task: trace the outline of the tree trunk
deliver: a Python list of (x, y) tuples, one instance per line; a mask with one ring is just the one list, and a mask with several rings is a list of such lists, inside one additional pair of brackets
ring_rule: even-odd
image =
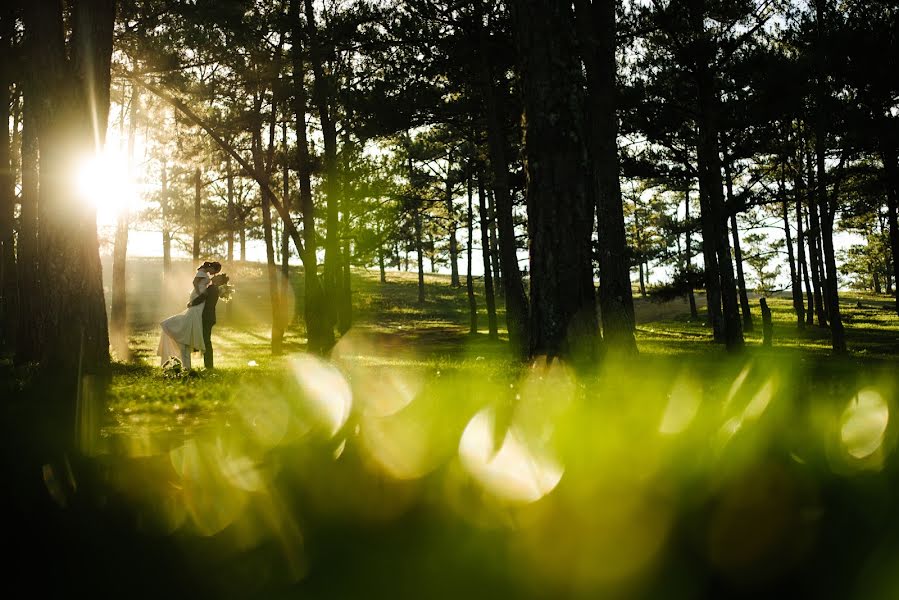
[(833, 352), (841, 355), (847, 351), (844, 328), (842, 322), (839, 305), (837, 271), (833, 241), (833, 227), (836, 208), (836, 197), (828, 198), (825, 158), (827, 141), (825, 103), (826, 97), (824, 32), (825, 0), (815, 0), (816, 16), (816, 59), (817, 73), (815, 89), (816, 105), (816, 121), (815, 144), (817, 171), (816, 197), (822, 212), (822, 236), (826, 279), (824, 292), (830, 324)]
[(452, 150), (448, 152), (447, 165), (447, 171), (445, 185), (445, 200), (447, 213), (449, 221), (449, 246), (451, 273), (451, 286), (458, 287), (461, 285), (458, 267), (458, 243), (456, 238), (457, 230), (457, 225), (453, 197), (451, 173), (453, 157)]
[[(119, 211), (114, 245), (112, 283), (112, 299), (110, 313), (110, 336), (113, 349), (120, 360), (125, 361), (131, 359), (128, 343), (127, 308), (127, 285), (126, 270), (128, 239), (130, 222), (130, 209), (128, 202), (124, 202)], [(134, 156), (136, 124), (138, 119), (140, 96), (137, 86), (132, 86), (131, 104), (129, 112), (128, 137), (127, 147), (128, 181), (130, 186), (134, 176)]]
[(417, 206), (414, 210), (415, 242), (416, 246), (418, 271), (418, 303), (425, 303), (424, 270), (423, 243), (422, 236), (422, 223), (421, 208)]
[(319, 318), (324, 319), (323, 327), (329, 327), (332, 331), (329, 337), (333, 339), (333, 329), (337, 323), (340, 288), (340, 246), (338, 234), (339, 224), (338, 174), (337, 153), (337, 137), (336, 126), (330, 110), (330, 85), (325, 74), (325, 52), (317, 28), (312, 0), (304, 0), (309, 57), (314, 76), (312, 92), (314, 101), (318, 109), (324, 145), (324, 158), (326, 209), (325, 258), (323, 278), (323, 289), (325, 298)]
[(616, 110), (617, 69), (616, 56), (616, 2), (609, 0), (575, 0), (578, 30), (586, 72), (590, 134), (591, 171), (593, 176), (593, 192), (596, 204), (599, 253), (599, 300), (604, 342), (621, 351), (634, 354), (637, 350), (634, 334), (634, 310), (619, 175), (619, 165), (617, 141), (618, 121)]
[[(109, 104), (110, 73), (115, 7), (114, 0), (83, 0), (74, 4), (65, 16), (61, 3), (27, 2), (24, 8), (25, 31), (29, 35), (27, 65), (33, 80), (34, 100), (40, 111), (37, 116), (39, 153), (40, 222), (39, 249), (40, 277), (53, 283), (42, 287), (42, 319), (51, 326), (44, 329), (41, 366), (47, 376), (41, 379), (48, 388), (41, 422), (55, 454), (87, 449), (96, 430), (83, 428), (79, 418), (90, 401), (90, 412), (99, 411), (92, 401), (98, 400), (109, 363), (109, 338), (96, 224), (96, 210), (81, 198), (71, 184), (71, 166), (76, 161), (100, 150), (105, 139)], [(67, 48), (65, 22), (72, 24)]]
[[(887, 187), (887, 197), (889, 232), (893, 281), (899, 282), (899, 219), (897, 219), (897, 211), (899, 211), (899, 167), (896, 148), (894, 146), (881, 154), (885, 170)], [(899, 314), (899, 293), (896, 297), (895, 311)]]
[(227, 206), (227, 247), (226, 254), (228, 263), (231, 264), (234, 259), (235, 210), (234, 195), (234, 178), (231, 158), (229, 156), (226, 161)]
[(733, 240), (734, 260), (736, 266), (737, 284), (744, 331), (753, 331), (753, 320), (744, 275), (742, 254), (737, 223), (735, 201), (733, 193), (732, 164), (725, 150), (725, 160), (724, 164), (725, 174), (725, 185), (728, 205), (731, 206), (730, 222), (731, 234)]
[(487, 309), (489, 339), (498, 339), (498, 326), (495, 301), (495, 293), (491, 267), (491, 257), (489, 241), (489, 216), (486, 203), (486, 187), (483, 174), (479, 174), (478, 181), (478, 193), (482, 252), (484, 273), (485, 302)]
[(38, 262), (38, 149), (36, 116), (37, 108), (31, 84), (27, 79), (24, 83), (23, 98), (23, 111), (21, 153), (21, 209), (18, 239), (19, 299), (19, 306), (32, 306), (30, 310), (21, 311), (17, 336), (15, 362), (20, 364), (38, 361), (42, 353), (41, 342), (44, 337), (43, 331), (42, 306), (39, 300), (42, 296), (39, 287), (38, 273), (40, 268)]
[[(813, 323), (814, 305), (814, 296), (810, 281), (805, 250), (805, 237), (803, 226), (802, 199), (804, 196), (803, 181), (801, 175), (797, 173), (794, 185), (794, 190), (796, 191), (795, 208), (795, 212), (797, 231), (797, 259), (799, 275), (804, 279), (807, 296), (807, 310), (804, 311), (804, 324), (800, 325), (800, 329)], [(801, 173), (801, 159), (798, 164)]]
[[(545, 0), (531, 0), (510, 4), (520, 65), (521, 90), (523, 102), (524, 145), (530, 248), (530, 338), (530, 355), (569, 356), (591, 363), (595, 353), (598, 330), (593, 280), (591, 235), (593, 208), (589, 191), (589, 162), (586, 151), (583, 86), (580, 63), (577, 59), (572, 9), (568, 4)], [(504, 280), (513, 279), (514, 274), (504, 267)], [(513, 299), (507, 293), (507, 304)]]
[[(693, 49), (693, 58), (695, 62), (695, 81), (698, 104), (699, 126), (697, 149), (700, 188), (704, 226), (703, 231), (704, 245), (711, 245), (717, 261), (717, 275), (720, 281), (720, 293), (723, 310), (723, 332), (724, 342), (730, 351), (743, 347), (743, 338), (726, 222), (725, 217), (718, 126), (718, 92), (714, 74), (711, 69), (714, 51), (704, 25), (706, 14), (705, 0), (689, 0), (688, 7), (694, 31), (698, 38)], [(714, 271), (707, 276), (710, 281), (715, 275)], [(713, 282), (717, 288), (719, 282)]]
[(312, 169), (309, 153), (306, 122), (307, 101), (305, 85), (305, 66), (303, 58), (304, 39), (300, 22), (300, 0), (290, 0), (291, 24), (291, 56), (293, 75), (293, 107), (296, 126), (298, 170), (300, 193), (300, 208), (303, 224), (304, 251), (299, 253), (304, 269), (304, 318), (307, 335), (307, 349), (318, 354), (323, 354), (334, 345), (334, 332), (326, 314), (326, 299), (321, 280), (318, 275), (316, 250), (317, 244), (314, 209), (311, 188), (311, 173)]
[(500, 248), (497, 224), (496, 196), (494, 191), (490, 187), (486, 187), (486, 199), (488, 203), (489, 237), (490, 247), (489, 247), (494, 287), (496, 295), (502, 297), (503, 291)]
[(506, 137), (500, 112), (487, 34), (478, 15), (478, 39), (479, 73), (484, 98), (489, 155), (492, 172), (492, 186), (496, 203), (495, 213), (499, 237), (500, 262), (505, 302), (507, 328), (512, 352), (522, 357), (527, 355), (531, 346), (529, 339), (529, 306), (518, 264), (517, 249), (513, 216), (512, 198), (508, 181), (508, 163), (506, 151)]
[(800, 329), (804, 328), (804, 309), (801, 286), (801, 281), (798, 273), (797, 264), (794, 258), (794, 253), (790, 223), (788, 203), (784, 196), (782, 204), (784, 231), (788, 257), (793, 305), (797, 318), (797, 327)]
[(169, 201), (168, 178), (167, 164), (163, 160), (161, 170), (161, 186), (160, 193), (161, 227), (163, 254), (163, 275), (167, 278), (171, 272), (172, 265), (171, 254), (171, 245), (172, 235), (169, 226), (169, 214), (170, 210)]
[(470, 165), (467, 171), (467, 215), (466, 220), (467, 236), (466, 259), (467, 263), (466, 267), (466, 287), (469, 307), (470, 321), (470, 325), (469, 334), (476, 334), (478, 330), (478, 321), (477, 306), (474, 292), (474, 288), (472, 272), (473, 252), (473, 192), (472, 171)]
[[(690, 222), (690, 189), (685, 190), (685, 221), (687, 225), (685, 244), (686, 259), (685, 260), (685, 267), (688, 271), (692, 271), (692, 225)], [(698, 319), (698, 313), (696, 305), (694, 289), (691, 283), (688, 289), (688, 298), (689, 302), (691, 319)]]
[[(287, 301), (291, 294), (290, 273), (290, 255), (289, 236), (282, 231), (281, 240), (281, 269), (280, 286), (281, 322), (282, 328), (286, 331), (292, 320), (292, 316), (289, 312), (290, 303)], [(283, 184), (283, 191), (282, 196), (285, 209), (289, 214), (292, 207), (290, 194), (288, 140), (287, 133), (290, 110), (289, 104), (285, 101), (284, 110), (284, 119), (282, 123), (282, 140), (283, 162), (282, 166)]]
[(815, 196), (817, 186), (810, 153), (807, 157), (807, 168), (809, 183), (809, 188), (807, 197), (809, 225), (807, 229), (809, 241), (809, 257), (811, 262), (812, 274), (814, 306), (819, 326), (827, 328), (827, 318), (825, 305), (822, 294), (824, 274), (821, 241), (821, 230), (819, 218), (818, 207)]
[[(273, 237), (271, 214), (271, 193), (268, 185), (260, 186), (263, 232), (266, 254), (268, 282), (272, 318), (271, 341), (271, 350), (273, 355), (281, 355), (283, 348), (283, 339), (284, 329), (282, 325), (282, 313), (280, 299), (280, 292)], [(258, 122), (254, 123), (252, 134), (252, 152), (255, 170), (265, 178), (271, 177), (273, 165), (271, 161), (266, 161), (262, 151), (262, 142), (260, 129), (262, 125), (261, 108), (262, 98), (261, 94), (256, 97), (254, 112), (258, 117)], [(271, 157), (273, 153), (275, 123), (277, 116), (276, 107), (273, 103), (269, 131), (268, 148), (265, 156)]]
[(16, 177), (13, 167), (9, 124), (10, 124), (11, 89), (13, 74), (12, 54), (14, 49), (14, 14), (12, 5), (8, 5), (0, 15), (0, 44), (4, 55), (0, 60), (0, 350), (13, 351), (17, 338), (16, 329), (17, 317), (18, 291), (14, 223), (16, 197), (15, 192)]
[(194, 169), (194, 211), (193, 234), (193, 257), (194, 263), (198, 263), (200, 256), (200, 245), (202, 221), (201, 220), (201, 172), (199, 166)]

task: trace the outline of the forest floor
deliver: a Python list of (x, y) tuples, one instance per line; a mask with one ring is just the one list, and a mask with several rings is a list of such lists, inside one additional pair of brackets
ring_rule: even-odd
[[(607, 356), (597, 369), (576, 372), (559, 363), (523, 365), (508, 357), (500, 313), (500, 341), (488, 340), (482, 294), (478, 285), (479, 334), (469, 335), (467, 293), (439, 275), (426, 276), (426, 303), (418, 304), (415, 273), (390, 273), (383, 285), (374, 271), (353, 273), (354, 325), (327, 362), (305, 355), (302, 326), (290, 327), (282, 356), (270, 355), (267, 287), (260, 264), (230, 268), (236, 291), (213, 332), (217, 369), (185, 376), (162, 372), (155, 356), (158, 320), (179, 310), (186, 285), (166, 286), (155, 260), (128, 265), (132, 357), (116, 362), (101, 417), (90, 421), (90, 467), (83, 467), (80, 511), (29, 507), (42, 545), (18, 561), (41, 560), (47, 543), (79, 553), (57, 585), (101, 591), (100, 596), (384, 598), (710, 598), (737, 597), (858, 598), (895, 597), (899, 589), (895, 558), (899, 543), (899, 471), (896, 467), (899, 325), (889, 297), (843, 294), (849, 356), (831, 357), (827, 329), (796, 329), (789, 297), (771, 298), (775, 346), (761, 347), (757, 299), (754, 303), (756, 326), (740, 356), (727, 356), (701, 321), (690, 321), (686, 302), (636, 300), (639, 358)], [(170, 281), (188, 282), (193, 268), (184, 262)]]

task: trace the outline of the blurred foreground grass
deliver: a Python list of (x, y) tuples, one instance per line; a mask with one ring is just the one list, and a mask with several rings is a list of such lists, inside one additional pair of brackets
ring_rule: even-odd
[(291, 328), (285, 357), (269, 355), (265, 286), (253, 265), (243, 265), (236, 294), (213, 333), (218, 370), (177, 379), (163, 378), (155, 360), (156, 328), (164, 303), (143, 290), (132, 313), (134, 361), (117, 364), (85, 481), (80, 511), (60, 511), (75, 548), (87, 537), (95, 538), (78, 561), (72, 581), (111, 594), (190, 597), (443, 598), (722, 598), (745, 597), (886, 598), (899, 596), (899, 481), (895, 467), (897, 378), (895, 361), (899, 323), (886, 298), (845, 296), (850, 357), (830, 358), (826, 330), (795, 331), (788, 298), (772, 298), (776, 346), (764, 350), (753, 333), (743, 356), (727, 357), (701, 323), (688, 320), (685, 302), (660, 305), (637, 301), (639, 359), (608, 356), (595, 371), (576, 373), (558, 362), (522, 365), (508, 359), (503, 342), (468, 334), (465, 289), (452, 290), (443, 277), (428, 277), (428, 303), (417, 305), (414, 274), (389, 274), (389, 284), (361, 272), (354, 279), (355, 325), (326, 361), (303, 354), (303, 330)]

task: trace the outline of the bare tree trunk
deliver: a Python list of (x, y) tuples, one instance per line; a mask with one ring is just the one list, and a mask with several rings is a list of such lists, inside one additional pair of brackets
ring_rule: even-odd
[[(695, 76), (699, 114), (699, 126), (697, 151), (701, 197), (703, 204), (703, 245), (712, 245), (718, 265), (711, 265), (714, 271), (706, 277), (717, 287), (720, 281), (720, 294), (723, 310), (723, 335), (725, 344), (730, 351), (743, 347), (743, 338), (732, 262), (724, 206), (718, 126), (718, 91), (712, 67), (714, 49), (705, 28), (706, 7), (705, 0), (689, 0), (688, 7), (691, 22), (697, 39), (694, 46)], [(712, 281), (716, 270), (719, 281)]]
[[(797, 327), (801, 329), (804, 328), (804, 309), (801, 286), (801, 280), (798, 273), (797, 264), (794, 258), (794, 253), (790, 223), (788, 203), (784, 195), (782, 203), (783, 220), (789, 267), (793, 305), (797, 318)], [(781, 193), (786, 194), (782, 189)]]
[(816, 56), (817, 73), (815, 90), (816, 102), (816, 121), (815, 144), (817, 171), (816, 197), (822, 212), (822, 234), (826, 279), (824, 290), (831, 333), (833, 352), (839, 354), (847, 352), (846, 340), (839, 307), (837, 272), (833, 242), (833, 227), (836, 209), (836, 197), (828, 197), (825, 159), (827, 138), (824, 103), (826, 98), (824, 32), (825, 0), (815, 0), (816, 14)]
[(229, 264), (233, 262), (234, 258), (235, 210), (234, 195), (234, 179), (232, 165), (232, 161), (229, 156), (226, 161), (227, 206), (227, 261)]
[(325, 257), (323, 279), (323, 289), (326, 300), (321, 307), (319, 318), (324, 319), (324, 325), (333, 330), (337, 323), (340, 288), (340, 264), (339, 217), (337, 146), (337, 137), (336, 126), (330, 108), (330, 82), (325, 73), (325, 50), (317, 28), (312, 0), (304, 0), (309, 57), (314, 76), (312, 92), (314, 101), (318, 108), (324, 144), (325, 193), (327, 205), (326, 210)]
[(824, 274), (821, 241), (821, 230), (817, 203), (815, 197), (815, 191), (817, 186), (810, 152), (806, 157), (809, 186), (807, 199), (809, 225), (807, 229), (809, 242), (809, 257), (811, 261), (814, 307), (819, 327), (827, 327), (827, 320), (826, 309), (822, 294)]
[(307, 348), (314, 353), (323, 354), (334, 345), (334, 336), (333, 327), (326, 316), (326, 299), (321, 280), (318, 275), (316, 250), (318, 245), (315, 224), (314, 207), (311, 190), (311, 165), (307, 135), (306, 121), (307, 101), (305, 83), (305, 66), (302, 53), (305, 46), (300, 19), (300, 0), (290, 0), (291, 26), (291, 58), (293, 74), (294, 106), (294, 115), (296, 124), (298, 167), (300, 190), (300, 207), (303, 223), (303, 233), (304, 249), (300, 254), (304, 270), (304, 318), (307, 334)]
[(531, 344), (529, 340), (529, 306), (518, 264), (512, 201), (508, 180), (508, 162), (506, 152), (505, 132), (500, 114), (493, 69), (488, 46), (488, 37), (478, 14), (478, 40), (479, 72), (484, 96), (489, 154), (493, 177), (492, 186), (496, 201), (496, 219), (499, 237), (500, 262), (506, 310), (506, 320), (510, 345), (514, 353), (522, 357), (528, 354)]
[(498, 339), (498, 326), (495, 301), (495, 293), (491, 265), (491, 256), (489, 242), (489, 217), (486, 202), (486, 187), (482, 172), (478, 178), (478, 188), (480, 223), (482, 254), (484, 273), (485, 301), (488, 318), (488, 332), (490, 339)]
[(21, 179), (22, 185), (20, 222), (18, 238), (19, 305), (33, 308), (21, 311), (17, 332), (16, 363), (20, 364), (38, 361), (42, 353), (41, 342), (44, 338), (43, 329), (42, 306), (39, 300), (42, 296), (37, 275), (39, 270), (38, 257), (38, 149), (36, 116), (37, 108), (30, 81), (24, 82), (21, 154)]
[(725, 150), (725, 160), (724, 165), (727, 202), (731, 208), (730, 221), (731, 235), (733, 240), (734, 260), (736, 266), (737, 284), (744, 331), (753, 331), (753, 320), (744, 276), (743, 261), (736, 215), (735, 199), (733, 194), (732, 163)]
[[(573, 15), (570, 5), (549, 0), (521, 1), (510, 5), (519, 60), (523, 107), (525, 171), (527, 175), (528, 224), (530, 244), (530, 343), (531, 355), (568, 356), (590, 363), (595, 355), (598, 330), (593, 276), (591, 243), (593, 206), (591, 202), (581, 66), (576, 54)], [(504, 280), (513, 279), (515, 274), (504, 268)], [(507, 308), (512, 299), (511, 294), (506, 294)]]
[[(685, 267), (688, 271), (692, 271), (692, 226), (690, 223), (690, 189), (685, 190), (685, 220), (687, 224), (685, 247), (686, 254)], [(688, 290), (688, 298), (689, 302), (691, 319), (698, 319), (698, 313), (696, 305), (694, 290), (691, 283)]]
[(486, 199), (488, 202), (489, 236), (491, 263), (494, 285), (494, 289), (497, 296), (502, 297), (504, 294), (502, 280), (502, 268), (500, 252), (499, 238), (497, 229), (496, 206), (496, 195), (491, 187), (486, 187)]
[[(110, 315), (110, 336), (113, 349), (120, 360), (126, 361), (130, 359), (128, 342), (127, 307), (127, 282), (126, 273), (127, 253), (130, 219), (130, 208), (126, 201), (121, 207), (118, 215), (113, 257), (112, 296)], [(128, 179), (130, 184), (134, 175), (134, 160), (135, 134), (139, 112), (140, 92), (136, 86), (132, 86), (129, 115), (127, 151)]]
[[(889, 233), (893, 281), (899, 282), (899, 219), (897, 219), (897, 211), (899, 211), (899, 164), (897, 164), (897, 149), (893, 147), (882, 153), (882, 158), (886, 174)], [(899, 294), (897, 294), (895, 309), (899, 314)]]
[(240, 251), (240, 262), (247, 262), (247, 252), (246, 224), (245, 219), (241, 219), (239, 229)]
[(199, 260), (200, 256), (200, 249), (201, 229), (202, 225), (201, 218), (201, 172), (199, 166), (194, 169), (194, 185), (195, 189), (194, 200), (193, 244), (193, 259), (196, 264)]
[(168, 176), (167, 163), (163, 161), (161, 167), (161, 186), (160, 193), (161, 227), (163, 254), (163, 269), (164, 277), (168, 277), (171, 272), (172, 265), (171, 254), (171, 245), (172, 235), (169, 226), (170, 218), (169, 214), (170, 210), (169, 201)]
[(599, 299), (604, 341), (620, 351), (635, 353), (637, 349), (634, 334), (634, 312), (619, 175), (619, 165), (617, 141), (618, 121), (616, 109), (617, 74), (616, 51), (616, 2), (608, 0), (576, 0), (577, 24), (586, 72), (590, 122), (590, 146), (599, 248)]
[(414, 211), (414, 216), (415, 238), (417, 256), (418, 270), (418, 303), (425, 303), (424, 270), (423, 245), (422, 236), (422, 222), (421, 207), (416, 207)]
[[(40, 192), (39, 213), (39, 275), (54, 284), (41, 287), (42, 319), (53, 326), (43, 329), (42, 357), (43, 383), (46, 387), (40, 425), (56, 459), (90, 448), (96, 429), (84, 427), (84, 410), (94, 413), (109, 366), (109, 338), (94, 208), (79, 198), (71, 183), (71, 165), (79, 158), (99, 150), (105, 140), (109, 105), (110, 71), (115, 11), (115, 0), (84, 0), (74, 4), (66, 15), (60, 3), (33, 2), (24, 4), (24, 23), (28, 38), (27, 68), (33, 80), (34, 102), (41, 108), (37, 116), (38, 127)], [(64, 478), (63, 464), (56, 463), (57, 477)], [(67, 40), (66, 23), (72, 28)]]
[(473, 252), (473, 183), (472, 170), (470, 162), (466, 172), (467, 192), (467, 215), (466, 220), (467, 236), (466, 259), (467, 263), (466, 270), (466, 287), (469, 306), (470, 322), (469, 334), (476, 334), (478, 330), (478, 322), (477, 305), (474, 292), (474, 288), (472, 272)]
[[(802, 206), (802, 199), (805, 194), (803, 181), (801, 175), (797, 173), (794, 185), (794, 189), (796, 193), (795, 206), (795, 214), (797, 230), (797, 259), (798, 267), (800, 271), (799, 276), (804, 279), (807, 296), (807, 310), (804, 311), (804, 324), (800, 328), (813, 323), (814, 305), (814, 296), (810, 281), (805, 250), (805, 240), (806, 236), (804, 232)], [(798, 166), (801, 173), (801, 158)]]
[(461, 285), (458, 267), (458, 243), (456, 238), (457, 230), (457, 224), (453, 198), (452, 180), (451, 173), (453, 162), (453, 153), (450, 149), (447, 159), (447, 169), (445, 185), (445, 200), (447, 213), (449, 221), (449, 245), (451, 276), (451, 286), (458, 287)]
[[(290, 304), (288, 300), (291, 294), (290, 275), (290, 255), (289, 236), (282, 232), (281, 239), (281, 272), (280, 285), (281, 323), (285, 331), (292, 321), (292, 315), (288, 313)], [(282, 166), (283, 184), (283, 191), (282, 196), (285, 209), (289, 214), (292, 208), (290, 193), (288, 147), (287, 133), (290, 110), (289, 104), (285, 101), (284, 110), (284, 119), (282, 123), (282, 140), (283, 162)]]
[(6, 351), (13, 351), (17, 337), (16, 327), (18, 312), (17, 307), (19, 294), (15, 242), (14, 221), (16, 197), (15, 192), (16, 177), (13, 167), (9, 124), (10, 124), (11, 89), (13, 74), (13, 65), (11, 59), (14, 48), (14, 14), (12, 5), (8, 5), (0, 15), (0, 33), (3, 55), (0, 59), (0, 348)]

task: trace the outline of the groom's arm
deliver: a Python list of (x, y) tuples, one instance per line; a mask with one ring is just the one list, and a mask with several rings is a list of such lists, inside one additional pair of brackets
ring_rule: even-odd
[(204, 303), (207, 299), (207, 293), (209, 293), (205, 291), (192, 301), (188, 303), (188, 308)]

